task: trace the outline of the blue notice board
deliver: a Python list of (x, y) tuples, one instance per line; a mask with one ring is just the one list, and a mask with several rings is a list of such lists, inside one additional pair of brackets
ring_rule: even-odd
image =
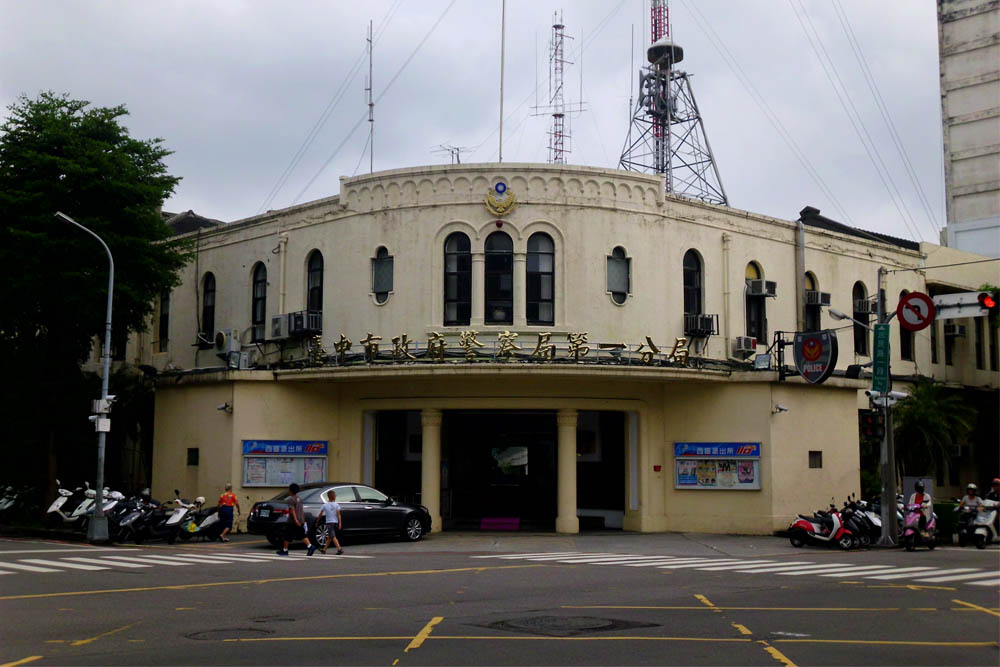
[(718, 490), (757, 490), (761, 489), (760, 466), (761, 444), (748, 442), (674, 442), (674, 453), (675, 489)]

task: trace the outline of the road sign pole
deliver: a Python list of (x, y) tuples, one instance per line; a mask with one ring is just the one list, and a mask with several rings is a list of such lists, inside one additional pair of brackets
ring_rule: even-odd
[[(877, 545), (891, 547), (897, 546), (898, 530), (896, 515), (896, 480), (894, 448), (892, 409), (888, 398), (883, 402), (885, 428), (881, 445), (881, 536)], [(887, 320), (883, 282), (886, 270), (883, 266), (878, 269), (877, 288), (877, 320), (875, 340), (875, 355), (873, 367), (873, 390), (886, 395), (891, 387), (891, 375), (889, 333), (889, 327)]]

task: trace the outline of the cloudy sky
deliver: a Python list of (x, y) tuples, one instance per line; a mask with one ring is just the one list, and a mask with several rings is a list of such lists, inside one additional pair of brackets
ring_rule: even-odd
[[(75, 2), (0, 0), (0, 98), (5, 108), (19, 96), (52, 89), (100, 105), (126, 104), (132, 136), (164, 138), (171, 173), (184, 178), (164, 209), (185, 210), (228, 221), (337, 193), (339, 177), (368, 171), (365, 30), (374, 23), (375, 170), (450, 162), (441, 145), (462, 147), (461, 162), (498, 161), (501, 0), (399, 0), (263, 2), (225, 1)], [(944, 216), (936, 9), (932, 0), (671, 0), (672, 37), (686, 50), (682, 69), (688, 71), (731, 206), (788, 219), (809, 204), (846, 223), (911, 239), (936, 241)], [(649, 36), (648, 0), (507, 0), (503, 162), (546, 162), (550, 118), (534, 115), (548, 93), (548, 43), (554, 12), (561, 12), (567, 35), (567, 101), (582, 101), (585, 111), (571, 119), (571, 164), (616, 168), (630, 122), (629, 95)]]

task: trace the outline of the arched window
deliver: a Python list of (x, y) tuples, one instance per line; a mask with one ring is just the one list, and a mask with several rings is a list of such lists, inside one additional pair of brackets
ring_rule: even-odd
[(702, 315), (702, 263), (697, 252), (688, 249), (683, 258), (683, 284), (684, 314), (689, 315)]
[(468, 236), (460, 232), (454, 232), (446, 238), (444, 246), (444, 325), (466, 325), (470, 324), (471, 306), (471, 248)]
[(754, 262), (750, 262), (746, 268), (745, 276), (747, 283), (745, 300), (746, 322), (746, 335), (754, 338), (759, 342), (766, 344), (767, 340), (766, 297), (762, 294), (752, 294), (749, 288), (749, 280), (761, 280), (763, 276), (760, 267)]
[(853, 324), (854, 344), (854, 354), (862, 356), (869, 356), (869, 330), (863, 324), (867, 325), (870, 320), (870, 308), (866, 286), (859, 281), (854, 284), (852, 292), (853, 310), (853, 319), (858, 321)]
[(253, 271), (252, 304), (252, 329), (251, 342), (263, 341), (265, 337), (266, 299), (267, 291), (267, 271), (264, 263), (258, 263), (255, 267)]
[(321, 312), (323, 308), (323, 281), (324, 263), (322, 253), (318, 250), (314, 250), (309, 257), (307, 265), (307, 284), (306, 307), (307, 311), (312, 311)]
[(207, 272), (204, 277), (202, 291), (202, 302), (201, 323), (199, 339), (199, 346), (208, 347), (213, 345), (215, 330), (216, 281), (213, 273)]
[(389, 253), (386, 247), (382, 246), (377, 249), (375, 257), (372, 260), (372, 292), (374, 293), (376, 302), (382, 304), (386, 302), (393, 289), (393, 258)]
[[(900, 325), (899, 329), (900, 333), (900, 360), (913, 361), (914, 357), (913, 345), (914, 341), (914, 336), (913, 332)], [(908, 292), (904, 290), (899, 293), (900, 300), (906, 296)]]
[[(804, 311), (804, 330), (807, 332), (815, 332), (820, 330), (821, 326), (821, 307), (819, 303), (810, 304), (806, 303)], [(804, 279), (804, 288), (807, 293), (819, 291), (818, 282), (815, 277), (811, 272), (806, 272)]]
[(540, 232), (532, 235), (528, 240), (526, 262), (526, 319), (528, 324), (545, 325), (554, 325), (554, 243), (549, 235)]
[(513, 324), (513, 246), (511, 238), (504, 232), (497, 231), (487, 237), (485, 245), (485, 324)]
[(623, 247), (618, 246), (613, 249), (612, 254), (607, 257), (607, 290), (616, 304), (624, 304), (631, 290), (630, 260)]

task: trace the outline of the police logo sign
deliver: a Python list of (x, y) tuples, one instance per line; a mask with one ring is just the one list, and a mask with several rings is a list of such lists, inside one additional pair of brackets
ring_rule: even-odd
[(793, 354), (795, 365), (801, 376), (810, 383), (817, 384), (824, 382), (832, 373), (836, 365), (838, 356), (837, 339), (835, 334), (830, 329), (818, 332), (796, 333), (794, 337)]

